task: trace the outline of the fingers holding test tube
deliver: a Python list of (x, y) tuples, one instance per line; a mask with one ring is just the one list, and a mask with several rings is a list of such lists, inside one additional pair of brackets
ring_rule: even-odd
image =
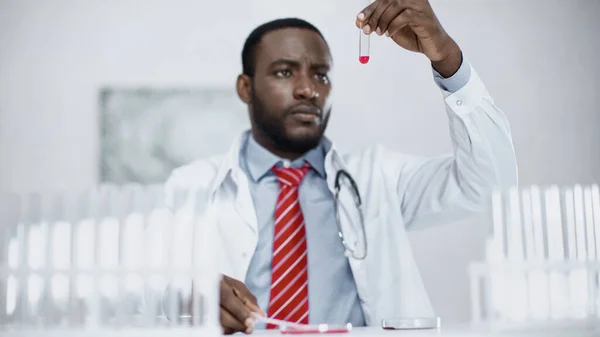
[(221, 325), (225, 334), (232, 334), (238, 332), (243, 332), (248, 334), (253, 332), (255, 319), (253, 313), (257, 313), (260, 315), (267, 316), (260, 308), (257, 303), (255, 298), (243, 283), (227, 276), (223, 275), (220, 286), (220, 319)]
[(233, 287), (233, 291), (236, 296), (241, 299), (244, 304), (249, 310), (262, 316), (266, 316), (266, 313), (258, 306), (256, 297), (250, 293), (246, 287), (245, 288), (245, 284), (241, 291), (237, 287)]
[(445, 77), (451, 76), (458, 68), (462, 61), (462, 53), (458, 45), (447, 33), (442, 26), (434, 12), (428, 0), (376, 0), (371, 3), (369, 2), (356, 16), (356, 25), (363, 33), (369, 36), (374, 32), (379, 35), (385, 35), (406, 50), (422, 53), (430, 59), (437, 71)]

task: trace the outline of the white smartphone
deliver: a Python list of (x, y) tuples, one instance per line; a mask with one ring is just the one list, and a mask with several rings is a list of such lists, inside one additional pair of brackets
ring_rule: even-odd
[(441, 326), (441, 321), (439, 317), (432, 317), (430, 318), (399, 318), (383, 319), (381, 323), (383, 329), (394, 330), (426, 329), (439, 329)]

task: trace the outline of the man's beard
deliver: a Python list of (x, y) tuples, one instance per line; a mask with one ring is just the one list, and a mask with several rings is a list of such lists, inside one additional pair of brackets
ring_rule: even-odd
[(303, 154), (316, 147), (320, 142), (323, 136), (329, 120), (329, 113), (323, 114), (324, 118), (319, 127), (319, 133), (312, 135), (307, 135), (300, 137), (291, 138), (286, 132), (284, 124), (284, 119), (277, 120), (266, 113), (265, 105), (253, 92), (252, 109), (254, 116), (254, 123), (261, 133), (268, 137), (272, 142), (280, 151)]

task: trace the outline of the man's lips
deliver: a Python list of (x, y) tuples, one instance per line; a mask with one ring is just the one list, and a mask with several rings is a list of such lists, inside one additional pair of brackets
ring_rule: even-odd
[(321, 115), (321, 109), (313, 105), (301, 104), (290, 109), (290, 113), (293, 115), (298, 115), (310, 117), (320, 117)]

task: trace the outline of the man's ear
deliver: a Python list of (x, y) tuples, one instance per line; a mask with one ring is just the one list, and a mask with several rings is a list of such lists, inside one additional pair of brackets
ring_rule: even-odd
[(249, 104), (251, 101), (252, 82), (251, 77), (245, 74), (240, 74), (237, 79), (236, 85), (237, 93), (239, 97), (244, 103)]

